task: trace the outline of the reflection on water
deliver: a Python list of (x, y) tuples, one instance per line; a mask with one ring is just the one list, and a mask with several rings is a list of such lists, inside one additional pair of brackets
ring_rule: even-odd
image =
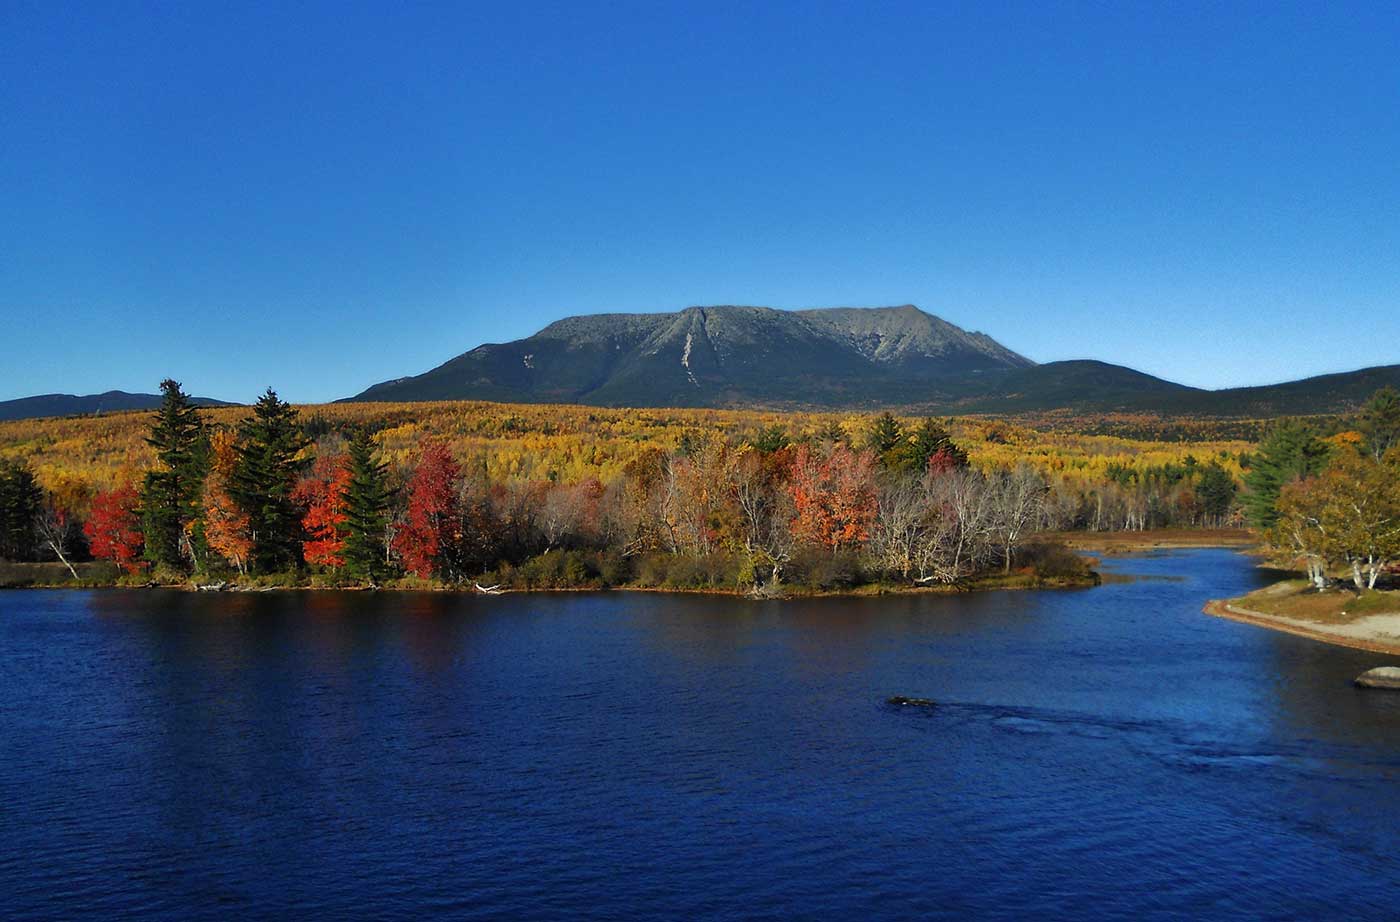
[[(1271, 578), (1230, 551), (1186, 551), (1109, 559), (1106, 569), (1131, 578), (1086, 591), (751, 602), (720, 597), (608, 594), (479, 597), (442, 594), (306, 593), (9, 592), (0, 601), (0, 917), (251, 917), (716, 918), (1020, 916), (1310, 917), (1390, 910), (1400, 877), (1400, 697), (1355, 690), (1351, 678), (1385, 659), (1201, 615), (1204, 599), (1239, 594)], [(937, 700), (933, 710), (887, 706), (895, 693)]]

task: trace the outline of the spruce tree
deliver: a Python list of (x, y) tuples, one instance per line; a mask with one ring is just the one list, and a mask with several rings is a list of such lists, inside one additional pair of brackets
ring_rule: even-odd
[(752, 441), (753, 447), (763, 454), (771, 454), (785, 448), (790, 442), (787, 432), (782, 426), (774, 424), (759, 431)]
[(1243, 498), (1243, 504), (1251, 524), (1259, 528), (1272, 528), (1278, 519), (1277, 503), (1280, 491), (1285, 484), (1317, 474), (1326, 466), (1329, 452), (1327, 445), (1318, 439), (1311, 428), (1295, 420), (1283, 419), (1274, 425), (1257, 452), (1250, 459), (1251, 467), (1244, 479), (1247, 491)]
[(257, 571), (266, 573), (301, 567), (302, 560), (301, 537), (301, 512), (292, 496), (299, 475), (307, 463), (300, 455), (308, 443), (299, 425), (297, 412), (270, 388), (254, 405), (252, 416), (241, 425), (229, 492), (238, 508), (247, 516), (254, 544), (251, 560)]
[(909, 438), (900, 443), (891, 460), (890, 466), (903, 470), (922, 471), (927, 467), (930, 457), (942, 453), (950, 466), (960, 468), (968, 465), (967, 453), (954, 443), (948, 430), (934, 418), (926, 418)]
[(35, 559), (37, 546), (35, 524), (43, 506), (43, 492), (27, 465), (14, 461), (0, 462), (0, 560), (25, 561)]
[(867, 441), (868, 447), (883, 459), (889, 453), (898, 446), (903, 435), (900, 423), (891, 413), (887, 411), (877, 418), (872, 429)]
[(1400, 393), (1388, 386), (1376, 392), (1361, 412), (1359, 428), (1364, 440), (1364, 449), (1377, 461), (1381, 460), (1390, 449), (1400, 445)]
[(147, 558), (154, 564), (181, 567), (199, 560), (202, 540), (197, 527), (200, 518), (202, 489), (208, 466), (208, 440), (204, 423), (198, 411), (176, 381), (167, 379), (161, 382), (162, 404), (153, 416), (151, 432), (145, 441), (156, 450), (158, 467), (145, 475), (141, 496), (143, 528)]
[(818, 442), (828, 443), (832, 445), (847, 443), (847, 434), (838, 421), (831, 420), (819, 427), (812, 439)]
[(385, 546), (390, 496), (387, 484), (386, 465), (376, 462), (373, 457), (374, 445), (368, 434), (360, 430), (353, 436), (348, 446), (350, 479), (344, 495), (345, 531), (345, 571), (352, 576), (373, 581), (385, 574)]
[(1219, 463), (1213, 461), (1202, 467), (1196, 487), (1196, 494), (1204, 514), (1211, 522), (1220, 523), (1229, 513), (1237, 493), (1237, 486), (1234, 479)]

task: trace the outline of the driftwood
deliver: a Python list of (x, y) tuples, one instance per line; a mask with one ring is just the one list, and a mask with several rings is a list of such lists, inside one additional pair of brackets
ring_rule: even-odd
[(503, 594), (503, 590), (500, 588), (500, 584), (496, 584), (488, 587), (482, 587), (479, 582), (474, 582), (473, 584), (476, 590), (482, 594), (495, 595)]

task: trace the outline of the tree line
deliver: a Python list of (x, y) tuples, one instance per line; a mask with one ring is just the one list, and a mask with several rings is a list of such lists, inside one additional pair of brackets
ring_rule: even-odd
[(46, 493), (23, 464), (11, 463), (0, 473), (1, 553), (9, 559), (109, 560), (135, 578), (175, 582), (193, 577), (306, 578), (361, 584), (403, 578), (449, 584), (489, 581), (523, 586), (642, 585), (777, 592), (790, 585), (835, 589), (869, 582), (958, 583), (986, 573), (1034, 572), (1038, 577), (1083, 576), (1083, 566), (1069, 554), (1026, 545), (1051, 520), (1053, 490), (1046, 478), (1027, 464), (978, 471), (937, 419), (907, 426), (887, 412), (858, 445), (839, 426), (798, 441), (773, 426), (741, 438), (710, 431), (687, 432), (673, 451), (647, 450), (611, 479), (493, 481), (480, 458), (459, 458), (444, 443), (428, 440), (411, 464), (392, 467), (377, 458), (375, 434), (366, 427), (327, 429), (307, 420), (269, 388), (237, 428), (212, 428), (176, 381), (166, 380), (146, 438), (156, 460), (148, 471), (90, 497), (83, 518)]
[(1315, 425), (1288, 419), (1275, 425), (1250, 459), (1245, 502), (1250, 521), (1292, 558), (1319, 590), (1328, 586), (1332, 572), (1345, 572), (1357, 590), (1373, 589), (1400, 560), (1400, 393), (1388, 387), (1374, 394), (1355, 421), (1355, 426), (1327, 434)]
[[(452, 584), (476, 580), (535, 586), (643, 584), (775, 591), (784, 584), (834, 588), (866, 582), (951, 583), (1028, 567), (1047, 573), (1067, 562), (1027, 541), (1044, 530), (1120, 530), (1251, 525), (1295, 558), (1320, 586), (1340, 570), (1359, 587), (1374, 587), (1400, 556), (1400, 394), (1382, 389), (1356, 417), (1277, 420), (1256, 448), (1239, 456), (1243, 490), (1221, 457), (1186, 456), (1156, 464), (1107, 463), (1092, 479), (1056, 473), (1056, 456), (997, 452), (1009, 461), (975, 465), (939, 419), (905, 422), (886, 412), (857, 428), (833, 420), (795, 436), (777, 422), (747, 432), (690, 426), (671, 448), (647, 447), (607, 476), (509, 478), (491, 470), (484, 455), (429, 437), (406, 454), (386, 447), (410, 420), (394, 416), (376, 426), (303, 415), (269, 389), (237, 425), (213, 425), (172, 380), (144, 435), (154, 460), (147, 469), (96, 493), (42, 485), (27, 463), (11, 458), (0, 463), (0, 559), (57, 561), (76, 577), (75, 562), (109, 559), (133, 577), (175, 581), (192, 576), (313, 579), (370, 584), (403, 577)], [(1013, 430), (987, 423), (979, 429), (993, 442)]]

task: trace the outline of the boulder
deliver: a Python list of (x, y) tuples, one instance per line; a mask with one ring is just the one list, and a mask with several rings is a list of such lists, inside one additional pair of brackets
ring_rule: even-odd
[(1373, 668), (1362, 674), (1355, 679), (1355, 684), (1360, 687), (1400, 690), (1400, 667), (1389, 666)]
[(887, 698), (887, 704), (895, 706), (923, 707), (930, 708), (935, 706), (935, 702), (929, 699), (898, 695)]

